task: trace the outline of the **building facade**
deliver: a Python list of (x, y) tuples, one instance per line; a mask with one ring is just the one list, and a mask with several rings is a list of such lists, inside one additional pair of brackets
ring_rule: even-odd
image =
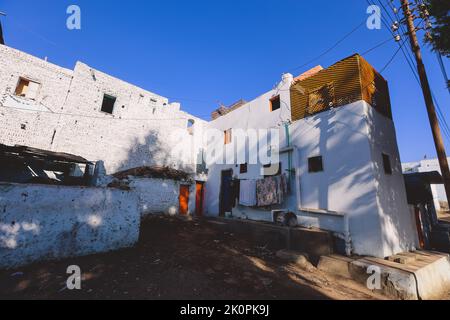
[(65, 69), (4, 45), (0, 46), (0, 143), (8, 145), (24, 145), (41, 149), (76, 154), (92, 161), (103, 161), (108, 174), (135, 167), (157, 165), (195, 172), (195, 167), (188, 157), (200, 149), (193, 150), (194, 143), (193, 132), (202, 128), (207, 122), (180, 110), (180, 103), (169, 103), (168, 99), (135, 86), (96, 70), (80, 62), (76, 63), (74, 70)]
[[(354, 55), (324, 70), (320, 68), (313, 72), (295, 79), (290, 75), (284, 75), (277, 87), (252, 101), (210, 122), (209, 126), (227, 133), (240, 130), (276, 128), (279, 132), (279, 165), (277, 174), (287, 176), (289, 185), (283, 200), (269, 206), (255, 204), (248, 206), (234, 200), (227, 205), (229, 191), (223, 189), (234, 189), (231, 181), (260, 181), (264, 179), (266, 163), (251, 164), (231, 163), (210, 165), (206, 189), (206, 204), (209, 215), (223, 215), (227, 213), (239, 218), (269, 221), (274, 221), (279, 211), (295, 213), (298, 224), (307, 227), (314, 227), (330, 231), (345, 244), (347, 254), (369, 255), (384, 257), (416, 247), (417, 237), (413, 216), (408, 208), (394, 124), (391, 118), (389, 95), (386, 82), (361, 56)], [(238, 143), (232, 132), (230, 142), (225, 138), (225, 149), (236, 150)], [(246, 162), (256, 151), (250, 149), (246, 154)], [(277, 101), (277, 107), (273, 108), (273, 100)]]
[[(354, 55), (326, 69), (318, 67), (296, 78), (285, 73), (276, 87), (249, 102), (241, 101), (229, 110), (217, 110), (213, 121), (207, 122), (181, 111), (178, 103), (169, 103), (168, 99), (126, 83), (78, 62), (73, 70), (65, 69), (0, 44), (0, 143), (8, 145), (22, 145), (54, 151), (76, 154), (92, 161), (103, 161), (107, 174), (143, 166), (165, 166), (190, 172), (197, 181), (196, 190), (190, 190), (188, 212), (213, 216), (227, 216), (273, 222), (281, 212), (289, 213), (300, 226), (318, 228), (332, 232), (346, 253), (384, 257), (416, 248), (417, 238), (414, 219), (408, 208), (394, 126), (390, 111), (390, 100), (386, 82), (361, 56)], [(206, 161), (208, 176), (198, 177), (198, 165)], [(174, 196), (165, 195), (171, 207), (182, 194)], [(178, 186), (168, 189), (170, 194), (177, 191)]]

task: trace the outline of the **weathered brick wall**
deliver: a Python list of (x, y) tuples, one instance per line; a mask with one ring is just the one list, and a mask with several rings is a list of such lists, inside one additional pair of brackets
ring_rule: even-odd
[[(20, 76), (41, 83), (35, 103), (44, 105), (49, 110), (40, 112), (6, 107), (0, 100), (0, 143), (11, 145), (18, 144), (56, 151), (76, 154), (93, 161), (103, 160), (108, 173), (143, 165), (166, 165), (193, 171), (194, 165), (185, 165), (186, 157), (172, 153), (179, 146), (187, 152), (193, 138), (187, 131), (188, 119), (195, 120), (195, 130), (202, 130), (205, 122), (182, 111), (177, 103), (169, 104), (168, 99), (144, 90), (91, 68), (79, 61), (73, 71), (64, 69), (16, 50), (0, 45), (0, 92), (4, 101), (13, 95)], [(112, 116), (100, 111), (104, 94), (108, 94), (117, 98)]]

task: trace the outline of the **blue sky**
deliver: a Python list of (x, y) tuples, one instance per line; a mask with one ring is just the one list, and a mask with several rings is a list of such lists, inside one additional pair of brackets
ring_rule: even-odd
[[(325, 67), (356, 52), (362, 53), (387, 39), (391, 33), (384, 27), (380, 30), (369, 30), (364, 26), (322, 58), (301, 69), (297, 68), (326, 50), (366, 18), (367, 2), (362, 0), (333, 1), (329, 0), (306, 1), (292, 0), (233, 0), (221, 1), (141, 0), (117, 1), (95, 0), (24, 0), (20, 1), (0, 0), (0, 9), (9, 15), (2, 19), (7, 45), (40, 57), (48, 57), (50, 62), (70, 68), (79, 60), (110, 74), (181, 103), (184, 110), (206, 119), (219, 103), (230, 104), (241, 98), (249, 100), (272, 88), (284, 72), (299, 74), (319, 63)], [(409, 68), (403, 55), (399, 54), (382, 75), (389, 81), (394, 118), (402, 161), (412, 161), (436, 155), (421, 91)], [(426, 46), (423, 50), (431, 84), (445, 117), (450, 125), (450, 98), (434, 54)], [(366, 55), (368, 61), (380, 71), (399, 46), (392, 41)], [(66, 8), (72, 4), (79, 5), (82, 11), (82, 29), (69, 31), (66, 27)], [(446, 139), (446, 148), (450, 154), (450, 141)], [(446, 67), (450, 73), (449, 60), (445, 59)]]

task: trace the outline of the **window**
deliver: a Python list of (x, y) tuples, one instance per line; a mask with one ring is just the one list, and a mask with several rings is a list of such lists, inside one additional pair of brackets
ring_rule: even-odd
[(392, 175), (392, 173), (393, 173), (391, 164), (390, 157), (389, 155), (383, 153), (382, 155), (383, 161), (384, 170), (387, 175)]
[(194, 131), (194, 127), (195, 121), (191, 119), (188, 120), (187, 129), (189, 134), (192, 135), (193, 135)]
[(281, 108), (281, 102), (279, 94), (278, 96), (274, 97), (270, 100), (271, 108), (271, 112), (278, 110)]
[(224, 144), (226, 145), (231, 143), (232, 141), (232, 129), (227, 129), (229, 130), (224, 131)]
[(243, 174), (248, 172), (248, 165), (246, 162), (245, 164), (241, 164), (240, 167), (240, 173)]
[(114, 107), (116, 100), (116, 98), (112, 96), (105, 94), (104, 95), (103, 102), (102, 104), (101, 111), (112, 115)]
[(28, 98), (33, 100), (36, 99), (39, 87), (40, 84), (36, 82), (22, 78), (21, 77), (15, 91), (15, 95)]
[(318, 156), (316, 157), (312, 157), (308, 159), (309, 173), (315, 173), (324, 171), (323, 166), (323, 160), (322, 156)]

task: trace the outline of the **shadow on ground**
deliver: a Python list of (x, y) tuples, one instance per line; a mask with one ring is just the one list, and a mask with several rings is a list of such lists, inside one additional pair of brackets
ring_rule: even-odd
[[(133, 248), (110, 253), (37, 264), (20, 269), (0, 272), (0, 299), (217, 299), (221, 300), (230, 299), (246, 300), (257, 299), (306, 299), (310, 300), (333, 299), (371, 299), (375, 297), (369, 292), (345, 286), (317, 270), (309, 272), (279, 260), (272, 251), (260, 247), (256, 247), (249, 241), (221, 231), (206, 221), (184, 221), (177, 218), (159, 217), (152, 217), (143, 222), (139, 244)], [(66, 289), (66, 270), (69, 265), (78, 265), (82, 271), (82, 289), (73, 291)]]

